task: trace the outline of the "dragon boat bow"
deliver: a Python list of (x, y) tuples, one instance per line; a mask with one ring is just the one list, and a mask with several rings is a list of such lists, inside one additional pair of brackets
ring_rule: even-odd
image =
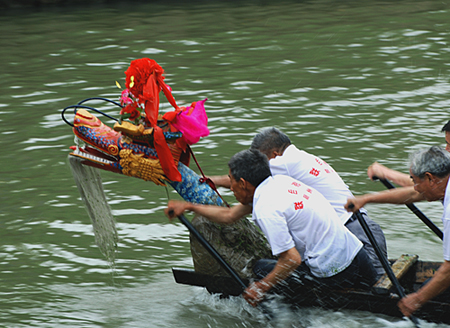
[[(178, 107), (171, 93), (171, 89), (163, 83), (162, 70), (154, 61), (145, 58), (133, 61), (126, 72), (126, 89), (122, 92), (121, 103), (103, 98), (89, 98), (67, 107), (62, 112), (62, 119), (72, 127), (78, 143), (71, 147), (72, 151), (68, 156), (81, 165), (133, 177), (152, 182), (159, 186), (171, 185), (184, 200), (194, 203), (226, 206), (225, 202), (207, 178), (194, 172), (189, 166), (191, 152), (189, 146), (209, 134), (204, 106), (206, 99), (195, 102), (186, 107)], [(270, 249), (265, 238), (250, 221), (243, 219), (232, 225), (225, 226), (213, 223), (201, 217), (196, 217), (191, 222), (230, 264), (244, 277), (252, 277), (250, 268), (258, 259), (271, 257)], [(223, 273), (220, 266), (196, 239), (191, 237), (191, 251), (197, 273), (218, 274)], [(91, 100), (108, 102), (120, 107), (120, 120), (87, 105)], [(163, 115), (158, 114), (160, 90), (176, 109)], [(91, 112), (97, 112), (117, 122), (112, 129)], [(68, 109), (74, 109), (73, 124), (64, 117)], [(88, 210), (95, 232), (97, 219), (94, 210)], [(82, 197), (87, 208), (92, 208), (87, 202), (96, 195), (90, 197)], [(86, 192), (77, 180), (77, 186), (83, 196)], [(101, 184), (96, 189), (96, 194), (103, 194)], [(96, 203), (107, 203), (105, 195)], [(105, 211), (110, 209), (105, 205)]]

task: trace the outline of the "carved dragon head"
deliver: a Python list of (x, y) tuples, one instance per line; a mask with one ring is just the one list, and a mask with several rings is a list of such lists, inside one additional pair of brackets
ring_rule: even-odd
[[(85, 109), (79, 107), (76, 111), (73, 123), (73, 131), (78, 141), (77, 145), (70, 147), (73, 151), (70, 155), (81, 159), (82, 164), (95, 167), (104, 170), (136, 177), (147, 181), (151, 181), (158, 185), (164, 185), (164, 180), (168, 180), (165, 176), (160, 164), (156, 150), (152, 146), (151, 129), (145, 129), (141, 126), (126, 123), (128, 122), (116, 123), (113, 129), (103, 123), (94, 115)], [(182, 151), (173, 141), (180, 137), (182, 133), (176, 132), (166, 132), (164, 133), (174, 160), (178, 163)]]
[[(207, 127), (207, 118), (204, 108), (204, 100), (192, 103), (189, 107), (179, 107), (176, 103), (170, 88), (164, 83), (164, 70), (153, 60), (149, 58), (140, 58), (132, 61), (126, 72), (126, 89), (122, 91), (120, 104), (105, 98), (88, 98), (73, 106), (66, 107), (62, 113), (63, 120), (73, 127), (74, 134), (84, 142), (84, 146), (74, 146), (71, 155), (81, 158), (83, 164), (152, 181), (159, 185), (164, 184), (162, 180), (181, 182), (182, 178), (177, 166), (180, 160), (189, 166), (189, 155), (181, 154), (187, 149), (187, 145), (195, 143), (202, 137), (209, 135), (209, 131)], [(93, 108), (81, 104), (93, 99), (107, 101), (116, 105), (121, 108), (120, 114), (121, 120), (116, 123), (113, 130), (105, 125), (95, 116), (85, 109), (91, 109), (111, 118), (116, 119)], [(174, 107), (174, 111), (168, 112), (161, 116), (159, 112), (159, 94), (162, 90), (170, 104)], [(64, 112), (69, 108), (74, 108), (75, 112), (74, 124), (69, 123), (64, 116)], [(132, 123), (121, 121), (128, 118)], [(117, 86), (121, 88), (117, 81)]]

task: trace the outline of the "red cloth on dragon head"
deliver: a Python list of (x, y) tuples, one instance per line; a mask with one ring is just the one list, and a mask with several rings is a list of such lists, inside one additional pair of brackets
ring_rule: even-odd
[(157, 122), (159, 109), (159, 94), (161, 89), (170, 103), (177, 111), (178, 107), (168, 87), (164, 82), (163, 70), (161, 66), (157, 64), (154, 60), (147, 58), (140, 58), (132, 61), (125, 72), (126, 76), (126, 88), (130, 90), (134, 97), (139, 99), (139, 103), (143, 103), (145, 111), (147, 125), (154, 128), (154, 145), (159, 157), (160, 163), (166, 176), (172, 181), (181, 181), (181, 175), (178, 171), (174, 161), (173, 157), (167, 144), (162, 130), (157, 126)]
[(145, 108), (146, 120), (149, 126), (154, 127), (156, 126), (159, 109), (159, 94), (161, 90), (163, 91), (170, 104), (177, 110), (178, 107), (168, 87), (164, 82), (164, 71), (160, 65), (155, 62), (157, 61), (147, 58), (140, 58), (132, 61), (125, 72), (126, 76), (126, 88), (130, 90), (134, 97), (138, 98), (140, 103), (143, 103)]

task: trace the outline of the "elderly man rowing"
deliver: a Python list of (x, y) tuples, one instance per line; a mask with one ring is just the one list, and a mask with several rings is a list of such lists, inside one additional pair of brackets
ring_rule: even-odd
[(368, 203), (382, 203), (405, 204), (423, 200), (432, 201), (442, 201), (444, 206), (444, 212), (442, 218), (444, 229), (443, 250), (444, 248), (444, 262), (431, 280), (416, 292), (408, 295), (399, 302), (399, 307), (401, 311), (405, 316), (409, 316), (424, 304), (444, 291), (450, 286), (450, 188), (449, 184), (450, 168), (450, 155), (446, 150), (436, 146), (419, 151), (412, 155), (410, 166), (410, 174), (414, 185), (414, 189), (407, 187), (389, 190), (373, 194), (368, 194), (349, 199), (345, 207), (349, 210), (350, 204), (355, 205), (350, 210), (355, 211), (361, 207)]
[[(278, 175), (287, 175), (313, 188), (322, 194), (334, 208), (340, 220), (362, 243), (377, 272), (378, 277), (385, 273), (384, 269), (373, 247), (359, 222), (353, 214), (347, 212), (344, 208), (347, 199), (354, 196), (351, 191), (336, 171), (327, 163), (323, 159), (299, 149), (293, 144), (288, 136), (277, 128), (270, 127), (264, 129), (255, 136), (251, 145), (251, 149), (256, 149), (266, 155), (269, 160), (270, 169), (273, 176)], [(365, 210), (361, 208), (361, 212), (384, 256), (387, 256), (386, 240), (383, 232), (380, 226), (375, 221), (371, 220)], [(211, 178), (217, 186), (230, 187), (230, 180), (228, 176), (216, 176)]]
[(376, 271), (361, 243), (340, 221), (334, 209), (320, 192), (290, 177), (283, 175), (272, 176), (267, 157), (255, 149), (241, 151), (233, 156), (228, 163), (231, 182), (231, 189), (240, 204), (230, 208), (194, 204), (178, 201), (170, 201), (165, 212), (170, 217), (174, 217), (189, 209), (217, 223), (232, 223), (244, 215), (252, 213), (252, 219), (267, 237), (274, 255), (278, 256), (278, 260), (261, 260), (255, 266), (254, 270), (262, 279), (250, 285), (244, 293), (244, 297), (251, 305), (256, 305), (269, 290), (295, 273), (297, 281), (307, 284), (311, 279), (301, 280), (308, 276), (322, 285), (335, 288), (357, 287), (368, 288), (376, 281)]

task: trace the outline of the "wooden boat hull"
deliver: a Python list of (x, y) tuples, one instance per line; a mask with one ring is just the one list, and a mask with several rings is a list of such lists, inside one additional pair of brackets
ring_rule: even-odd
[[(312, 289), (307, 286), (299, 286), (294, 289), (291, 288), (283, 293), (285, 301), (295, 307), (319, 307), (332, 310), (347, 309), (366, 311), (383, 314), (395, 317), (403, 317), (397, 306), (399, 298), (392, 289), (385, 294), (378, 294), (374, 292), (354, 289), (341, 290), (319, 289)], [(221, 294), (222, 297), (237, 296), (242, 293), (242, 289), (231, 277), (223, 276), (212, 276), (195, 272), (194, 270), (186, 269), (174, 268), (172, 269), (176, 283), (205, 287), (210, 294)], [(424, 281), (431, 277), (440, 265), (442, 263), (418, 261), (400, 281), (401, 285), (405, 288), (406, 293), (410, 293), (420, 288)], [(424, 305), (420, 310), (415, 313), (418, 318), (432, 322), (450, 324), (450, 298), (439, 297)], [(243, 281), (248, 284), (248, 279)]]

